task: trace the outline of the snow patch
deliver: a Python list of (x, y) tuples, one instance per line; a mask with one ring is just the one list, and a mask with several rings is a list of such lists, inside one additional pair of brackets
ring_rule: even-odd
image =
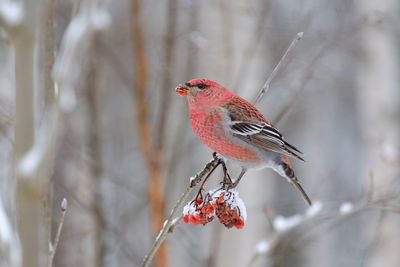
[(8, 217), (4, 209), (1, 198), (0, 199), (0, 240), (1, 240), (5, 243), (11, 243), (12, 239), (12, 232)]
[(77, 103), (75, 91), (71, 88), (65, 88), (65, 89), (61, 91), (60, 98), (60, 105), (63, 111), (67, 113), (68, 113), (72, 112), (75, 108)]
[(93, 26), (96, 30), (103, 30), (107, 28), (111, 23), (111, 17), (107, 10), (103, 8), (99, 8), (92, 14), (91, 18), (91, 22)]
[(269, 242), (266, 240), (262, 240), (264, 241), (260, 241), (256, 246), (255, 249), (255, 253), (258, 254), (262, 254), (268, 251), (270, 246)]
[(192, 204), (193, 202), (191, 201), (189, 202), (188, 203), (188, 204), (183, 207), (183, 215), (190, 214), (191, 214), (195, 213), (196, 209), (194, 205)]
[(273, 224), (275, 229), (278, 231), (285, 231), (290, 229), (298, 225), (302, 220), (303, 219), (301, 215), (299, 214), (297, 214), (290, 217), (277, 216), (274, 220)]
[(309, 217), (313, 217), (320, 213), (321, 209), (322, 211), (323, 206), (322, 202), (318, 201), (316, 201), (311, 205), (313, 206), (309, 207), (306, 213), (306, 216)]
[(21, 266), (21, 248), (20, 243), (18, 237), (15, 232), (13, 232), (12, 226), (8, 217), (6, 213), (0, 195), (0, 245), (6, 244), (4, 245), (6, 245), (5, 249), (9, 251), (11, 266)]
[(39, 146), (35, 146), (21, 158), (18, 165), (18, 170), (20, 174), (24, 177), (28, 177), (33, 175), (33, 174), (37, 169), (43, 157), (44, 150), (39, 147)]
[(247, 213), (245, 205), (243, 201), (239, 196), (239, 194), (237, 190), (230, 189), (232, 190), (229, 191), (234, 195), (226, 202), (228, 203), (239, 208), (240, 212), (240, 216), (242, 217), (244, 222), (246, 221), (247, 217)]
[(182, 217), (177, 216), (179, 217), (174, 218), (171, 223), (171, 227), (172, 226), (178, 223), (181, 218)]
[(55, 96), (58, 96), (59, 92), (59, 90), (58, 83), (56, 82), (54, 82), (54, 90)]
[(380, 152), (383, 158), (388, 161), (393, 163), (397, 161), (398, 155), (399, 154), (398, 150), (393, 144), (388, 141), (385, 141), (385, 142), (381, 144), (381, 147)]
[(15, 1), (5, 1), (0, 4), (0, 15), (2, 18), (8, 25), (13, 27), (18, 25), (22, 22), (24, 15), (24, 11), (22, 3)]
[(339, 212), (342, 214), (346, 214), (350, 213), (353, 209), (353, 204), (350, 202), (346, 202), (342, 203), (339, 209)]
[(208, 44), (208, 40), (199, 32), (198, 31), (194, 31), (189, 34), (189, 39), (196, 45), (200, 48), (204, 48)]

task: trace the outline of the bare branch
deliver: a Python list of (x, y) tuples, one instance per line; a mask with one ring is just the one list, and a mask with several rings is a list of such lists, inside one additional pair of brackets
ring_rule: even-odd
[(271, 82), (276, 75), (285, 60), (290, 52), (295, 46), (299, 40), (303, 37), (304, 32), (298, 32), (296, 36), (292, 41), (288, 48), (283, 55), (266, 81), (263, 87), (259, 92), (253, 103), (254, 103), (254, 105), (258, 104), (258, 103), (269, 88)]
[(61, 208), (61, 215), (60, 220), (55, 237), (52, 248), (50, 248), (49, 258), (48, 263), (48, 267), (51, 267), (56, 251), (58, 245), (61, 232), (63, 225), (68, 203), (66, 198), (63, 198), (60, 208)]

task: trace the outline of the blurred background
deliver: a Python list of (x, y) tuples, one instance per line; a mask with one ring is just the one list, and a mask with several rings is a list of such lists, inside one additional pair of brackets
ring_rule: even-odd
[[(153, 0), (50, 0), (26, 1), (0, 0), (0, 266), (51, 266), (51, 252), (61, 216), (60, 204), (64, 197), (69, 201), (58, 247), (52, 265), (57, 266), (140, 266), (164, 221), (193, 176), (212, 158), (212, 151), (197, 139), (190, 125), (187, 100), (174, 92), (174, 86), (194, 78), (213, 79), (251, 102), (296, 34), (304, 31), (304, 36), (294, 49), (257, 107), (291, 143), (303, 151), (306, 162), (293, 161), (293, 167), (303, 186), (317, 207), (309, 209), (294, 188), (270, 169), (248, 171), (238, 188), (246, 207), (248, 216), (244, 229), (227, 229), (216, 221), (203, 226), (180, 223), (155, 256), (151, 266), (400, 266), (400, 135), (400, 2), (393, 0), (340, 0), (282, 1), (264, 0), (237, 1)], [(219, 168), (205, 188), (215, 188), (223, 173)], [(239, 170), (227, 165), (234, 177)]]

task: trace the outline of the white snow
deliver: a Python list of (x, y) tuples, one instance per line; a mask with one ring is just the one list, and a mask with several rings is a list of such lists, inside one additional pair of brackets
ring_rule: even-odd
[(19, 25), (22, 21), (24, 16), (24, 11), (23, 6), (21, 2), (13, 1), (3, 1), (0, 5), (0, 15), (5, 22), (10, 26), (15, 26)]
[(226, 158), (221, 155), (218, 153), (216, 153), (215, 156), (217, 159), (221, 160), (226, 163)]
[[(88, 28), (88, 24), (86, 20), (83, 15), (77, 15), (71, 22), (67, 28), (64, 34), (60, 51), (59, 55), (54, 65), (53, 71), (53, 75), (56, 81), (62, 83), (59, 85), (63, 86), (65, 81), (74, 81), (79, 73), (80, 68), (75, 61), (80, 59), (76, 58), (78, 53), (82, 48), (81, 41), (87, 33)], [(62, 89), (61, 93), (64, 91)]]
[(60, 51), (53, 68), (53, 77), (60, 87), (60, 106), (64, 112), (70, 112), (74, 110), (77, 104), (75, 89), (77, 80), (82, 73), (81, 68), (83, 59), (86, 55), (92, 40), (93, 33), (96, 31), (102, 30), (109, 26), (111, 22), (111, 17), (108, 11), (104, 8), (98, 8), (81, 11), (77, 16), (75, 16), (67, 28), (64, 34)]
[(17, 170), (22, 177), (31, 177), (36, 171), (43, 159), (47, 151), (51, 141), (52, 136), (50, 135), (54, 134), (54, 123), (53, 119), (54, 114), (50, 114), (48, 111), (45, 115), (41, 125), (40, 126), (39, 131), (35, 134), (35, 138), (34, 143), (30, 150), (25, 153), (21, 158), (18, 163)]
[[(240, 216), (243, 220), (245, 222), (247, 218), (247, 214), (246, 207), (243, 201), (239, 196), (238, 190), (234, 189), (229, 189), (231, 190), (226, 191), (224, 197), (225, 200), (227, 205), (229, 205), (233, 207), (238, 207), (240, 211)], [(222, 191), (218, 187), (217, 189), (211, 190), (210, 189), (209, 194), (213, 197), (217, 196), (218, 197)]]
[(96, 30), (103, 30), (107, 28), (111, 23), (111, 17), (109, 13), (106, 9), (102, 8), (98, 8), (95, 12), (94, 11), (91, 17), (91, 22), (93, 26)]
[(390, 142), (386, 140), (386, 141), (381, 144), (380, 152), (383, 158), (386, 160), (390, 162), (396, 162), (399, 153), (398, 149), (396, 149), (395, 145)]
[(171, 227), (172, 226), (176, 224), (180, 221), (181, 217), (177, 216), (179, 217), (174, 218), (171, 223)]
[(243, 201), (239, 196), (238, 191), (234, 190), (230, 190), (231, 194), (232, 192), (231, 200), (228, 202), (231, 204), (238, 207), (240, 211), (240, 217), (242, 217), (244, 222), (246, 221), (247, 217), (247, 213), (245, 205)]
[(4, 209), (1, 198), (0, 196), (0, 241), (1, 239), (3, 243), (11, 243), (12, 237), (12, 232), (10, 223), (7, 215)]
[(43, 157), (44, 150), (40, 148), (40, 147), (36, 145), (23, 156), (20, 160), (18, 166), (18, 170), (20, 174), (24, 177), (28, 177), (32, 175), (37, 169)]
[(323, 207), (323, 203), (319, 201), (315, 201), (313, 205), (310, 207), (308, 209), (304, 215), (298, 214), (288, 217), (278, 216), (274, 219), (273, 223), (274, 227), (278, 232), (281, 231), (285, 231), (290, 229), (298, 225), (303, 221), (308, 218), (312, 218), (320, 213)]
[(67, 208), (68, 203), (66, 198), (63, 198), (61, 205), (62, 212), (63, 210), (64, 212)]
[(311, 205), (313, 206), (309, 207), (306, 213), (306, 216), (309, 217), (313, 217), (320, 213), (321, 209), (322, 211), (323, 206), (322, 202), (318, 201), (316, 201)]
[(299, 214), (297, 214), (290, 217), (277, 216), (274, 220), (273, 224), (275, 229), (278, 231), (285, 231), (290, 229), (294, 227), (300, 223), (303, 219), (303, 217)]
[(16, 233), (13, 231), (12, 226), (6, 213), (2, 202), (1, 195), (0, 198), (0, 245), (6, 245), (5, 249), (9, 251), (11, 266), (21, 266), (21, 248), (19, 239)]
[(187, 202), (189, 203), (183, 207), (183, 215), (192, 214), (196, 211), (196, 209), (194, 203), (195, 202), (189, 201), (191, 202)]
[(255, 253), (258, 254), (262, 254), (268, 251), (270, 246), (268, 241), (266, 240), (262, 240), (264, 241), (260, 241), (256, 246), (255, 249)]
[(54, 90), (55, 96), (58, 96), (59, 92), (59, 90), (58, 83), (56, 82), (54, 82)]
[(353, 204), (350, 202), (346, 202), (342, 203), (339, 209), (339, 212), (342, 214), (346, 214), (350, 213), (353, 209)]
[(74, 89), (70, 88), (65, 88), (65, 89), (61, 91), (60, 98), (60, 105), (63, 111), (67, 113), (68, 113), (72, 112), (75, 108), (77, 103), (76, 96)]
[(204, 48), (208, 44), (208, 40), (199, 32), (198, 31), (194, 31), (189, 34), (189, 36), (190, 40), (194, 43), (200, 48)]

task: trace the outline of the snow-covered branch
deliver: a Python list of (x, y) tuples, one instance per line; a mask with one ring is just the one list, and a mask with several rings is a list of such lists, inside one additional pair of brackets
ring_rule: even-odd
[(163, 229), (161, 229), (152, 246), (145, 258), (143, 262), (142, 267), (150, 266), (149, 265), (158, 249), (164, 241), (169, 233), (171, 233), (175, 226), (180, 220), (182, 217), (182, 215), (178, 216), (177, 215), (180, 211), (180, 209), (185, 201), (186, 201), (189, 195), (197, 184), (202, 181), (204, 177), (215, 169), (218, 165), (218, 159), (213, 159), (205, 165), (203, 169), (194, 176), (190, 178), (189, 184), (186, 189), (177, 202), (171, 212), (168, 218), (164, 223)]
[(93, 34), (98, 31), (103, 30), (108, 27), (111, 22), (111, 18), (107, 10), (102, 7), (95, 8), (90, 6), (89, 3), (84, 3), (79, 12), (72, 20), (67, 28), (62, 40), (61, 48), (54, 65), (53, 74), (54, 79), (60, 88), (60, 104), (63, 111), (68, 112), (72, 111), (76, 106), (75, 86), (82, 71), (82, 67), (92, 40)]
[(4, 259), (7, 262), (12, 266), (21, 266), (21, 248), (20, 243), (12, 226), (10, 218), (8, 217), (3, 204), (1, 197), (0, 198), (0, 252), (8, 252), (7, 255), (0, 254), (0, 258)]
[(389, 197), (386, 199), (377, 200), (370, 202), (363, 202), (356, 204), (349, 202), (344, 202), (336, 209), (324, 209), (321, 202), (316, 202), (307, 210), (305, 214), (296, 214), (290, 217), (276, 216), (273, 220), (273, 230), (270, 236), (258, 242), (254, 249), (253, 255), (247, 266), (254, 266), (257, 260), (264, 257), (272, 261), (272, 257), (279, 247), (285, 246), (289, 242), (294, 247), (299, 243), (303, 244), (308, 240), (312, 240), (320, 231), (332, 228), (339, 223), (366, 210), (375, 209), (382, 209), (387, 211), (396, 212), (400, 211), (399, 207), (395, 209), (386, 210), (387, 205), (391, 198)]

